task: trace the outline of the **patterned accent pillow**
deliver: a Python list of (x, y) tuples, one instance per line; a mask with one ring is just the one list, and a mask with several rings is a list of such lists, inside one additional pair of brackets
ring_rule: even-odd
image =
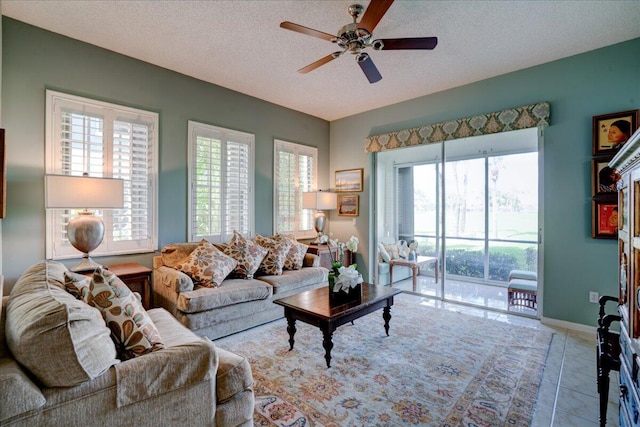
[(77, 299), (87, 302), (90, 289), (91, 278), (88, 276), (69, 271), (64, 271), (65, 286), (66, 290)]
[(199, 245), (184, 259), (175, 265), (174, 268), (187, 274), (195, 281), (199, 284), (206, 287), (218, 287), (222, 282), (234, 269), (237, 263), (234, 259), (226, 255), (205, 239), (202, 239)]
[(386, 251), (391, 259), (396, 259), (400, 258), (399, 251), (399, 249), (396, 243), (386, 244), (388, 243), (382, 243), (383, 246)]
[(107, 326), (109, 328), (119, 356), (125, 360), (165, 348), (164, 344), (156, 327), (134, 294), (114, 273), (98, 267), (94, 272), (90, 284), (86, 302), (100, 310)]
[(303, 266), (305, 254), (307, 253), (308, 247), (307, 245), (299, 242), (293, 237), (288, 235), (276, 234), (272, 239), (279, 241), (288, 241), (291, 245), (283, 267), (285, 271), (286, 270), (300, 270)]
[(261, 236), (262, 235), (256, 235), (255, 242), (269, 251), (262, 261), (257, 273), (257, 274), (268, 275), (281, 275), (283, 270), (284, 264), (288, 254), (291, 244), (289, 241), (279, 241)]
[(251, 240), (247, 239), (234, 229), (232, 238), (224, 250), (225, 254), (233, 258), (238, 263), (232, 273), (236, 276), (245, 279), (251, 279), (258, 269), (263, 259), (269, 251)]

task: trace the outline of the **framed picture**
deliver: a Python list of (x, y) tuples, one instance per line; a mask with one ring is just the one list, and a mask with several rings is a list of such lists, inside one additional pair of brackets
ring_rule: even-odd
[(341, 216), (359, 216), (359, 195), (337, 195), (338, 215)]
[(336, 171), (335, 174), (335, 192), (361, 192), (363, 189), (363, 169), (361, 168), (359, 169), (355, 169)]
[(592, 117), (593, 137), (593, 146), (592, 151), (594, 156), (609, 154), (613, 155), (618, 151), (635, 131), (638, 127), (639, 110), (630, 110), (622, 112), (595, 116)]
[(618, 231), (618, 207), (617, 198), (592, 199), (592, 237), (598, 239), (616, 239)]
[(612, 159), (614, 157), (608, 156), (607, 157), (595, 158), (592, 159), (592, 196), (607, 194), (616, 194), (617, 190), (617, 183), (621, 180), (621, 176), (616, 170), (609, 167), (608, 164)]

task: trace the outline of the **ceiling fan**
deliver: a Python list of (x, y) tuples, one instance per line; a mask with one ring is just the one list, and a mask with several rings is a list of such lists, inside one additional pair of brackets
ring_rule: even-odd
[(373, 39), (372, 32), (394, 0), (372, 0), (358, 24), (357, 20), (364, 9), (362, 5), (356, 4), (349, 6), (348, 10), (354, 22), (341, 27), (336, 36), (287, 21), (281, 23), (280, 27), (286, 29), (330, 41), (337, 44), (342, 50), (334, 52), (298, 70), (301, 73), (307, 73), (339, 57), (346, 52), (353, 54), (358, 64), (371, 84), (378, 82), (382, 77), (368, 54), (364, 50), (370, 46), (375, 50), (399, 50), (404, 49), (433, 50), (437, 44), (437, 37), (400, 38), (388, 39)]

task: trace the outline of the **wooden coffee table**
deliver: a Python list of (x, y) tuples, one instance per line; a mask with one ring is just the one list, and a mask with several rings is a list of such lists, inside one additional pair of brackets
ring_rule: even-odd
[(340, 326), (382, 308), (385, 332), (389, 336), (389, 322), (391, 318), (390, 309), (393, 304), (393, 297), (403, 291), (393, 288), (362, 283), (362, 298), (353, 302), (339, 305), (329, 302), (329, 295), (328, 286), (304, 292), (284, 298), (273, 300), (277, 304), (283, 306), (288, 325), (290, 350), (294, 348), (295, 322), (298, 320), (320, 328), (323, 334), (323, 346), (325, 350), (325, 359), (328, 367), (330, 367), (333, 332)]

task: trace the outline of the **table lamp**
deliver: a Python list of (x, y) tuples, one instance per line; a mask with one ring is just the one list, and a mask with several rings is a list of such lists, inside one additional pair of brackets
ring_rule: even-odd
[(89, 177), (86, 173), (82, 176), (60, 175), (45, 175), (45, 209), (81, 209), (76, 216), (70, 219), (67, 226), (67, 237), (72, 246), (83, 253), (83, 260), (70, 270), (78, 272), (94, 270), (101, 265), (93, 261), (90, 256), (90, 252), (96, 249), (102, 242), (105, 230), (104, 224), (101, 217), (95, 216), (91, 209), (111, 209), (124, 208), (124, 181), (121, 179)]
[(312, 209), (316, 210), (314, 217), (314, 229), (318, 234), (316, 240), (311, 243), (315, 244), (325, 244), (328, 242), (322, 242), (321, 239), (326, 223), (327, 219), (323, 210), (334, 210), (337, 206), (337, 194), (331, 192), (315, 191), (313, 192), (307, 192), (303, 193), (303, 209)]

